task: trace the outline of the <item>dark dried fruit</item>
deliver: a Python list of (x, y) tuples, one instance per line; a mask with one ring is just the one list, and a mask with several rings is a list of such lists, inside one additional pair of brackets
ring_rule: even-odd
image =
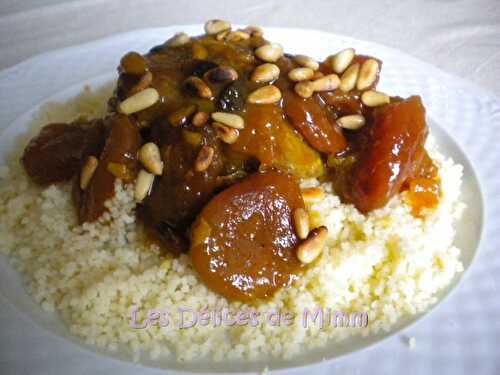
[(221, 93), (218, 102), (218, 108), (225, 112), (240, 112), (244, 109), (246, 98), (248, 93), (248, 89), (244, 82), (239, 79), (226, 87)]

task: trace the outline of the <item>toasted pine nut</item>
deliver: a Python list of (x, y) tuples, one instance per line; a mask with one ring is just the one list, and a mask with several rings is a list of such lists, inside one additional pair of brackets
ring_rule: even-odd
[(207, 58), (208, 56), (208, 50), (201, 44), (197, 42), (196, 42), (191, 45), (192, 54), (194, 59), (203, 60)]
[(215, 151), (212, 147), (204, 145), (200, 150), (195, 161), (194, 168), (195, 172), (202, 172), (208, 169), (211, 164), (212, 163)]
[(219, 122), (230, 127), (237, 129), (243, 129), (245, 125), (242, 117), (238, 115), (230, 113), (224, 112), (214, 112), (210, 115), (214, 121)]
[(328, 229), (324, 226), (322, 226), (312, 230), (309, 234), (306, 240), (303, 241), (297, 248), (297, 258), (304, 264), (308, 264), (312, 262), (320, 255), (324, 248), (328, 233)]
[(201, 79), (200, 78), (195, 76), (190, 76), (192, 77), (187, 78), (185, 82), (185, 85), (189, 88), (193, 90), (199, 97), (204, 98), (211, 99), (213, 96), (212, 91), (208, 85)]
[(133, 51), (126, 54), (121, 58), (120, 63), (120, 67), (121, 71), (127, 74), (137, 75), (141, 75), (145, 73), (148, 69), (148, 63), (144, 56), (136, 52)]
[(167, 40), (166, 44), (171, 47), (176, 47), (184, 45), (190, 42), (190, 38), (186, 33), (182, 32), (178, 33), (176, 33), (173, 37), (168, 40)]
[(356, 130), (364, 126), (365, 124), (365, 120), (364, 116), (358, 114), (358, 115), (354, 114), (356, 115), (350, 115), (344, 116), (338, 119), (337, 118), (337, 122), (342, 128), (352, 130)]
[(248, 95), (247, 100), (248, 103), (257, 104), (270, 104), (278, 102), (282, 96), (281, 92), (276, 86), (272, 85), (268, 85), (260, 88), (254, 91)]
[(298, 208), (294, 210), (293, 215), (293, 220), (295, 231), (297, 235), (300, 239), (306, 239), (309, 233), (309, 216), (306, 210), (302, 208)]
[(283, 56), (283, 48), (280, 44), (274, 43), (270, 43), (272, 44), (266, 44), (260, 47), (255, 50), (255, 55), (260, 59), (267, 62), (275, 62)]
[(210, 116), (209, 115), (207, 112), (200, 111), (195, 114), (192, 119), (191, 122), (195, 127), (200, 127), (206, 124)]
[(379, 70), (379, 65), (377, 61), (373, 59), (368, 59), (364, 61), (360, 68), (359, 75), (357, 83), (357, 90), (363, 90), (368, 89), (375, 81), (377, 77)]
[(215, 39), (219, 41), (223, 40), (230, 32), (230, 29), (227, 29), (220, 32), (215, 35)]
[(314, 86), (312, 82), (307, 81), (303, 81), (298, 83), (294, 85), (294, 91), (300, 96), (304, 98), (308, 98), (311, 97), (314, 92)]
[(257, 26), (248, 26), (242, 30), (246, 32), (251, 35), (250, 36), (254, 37), (255, 36), (262, 36), (263, 34), (263, 30), (261, 27)]
[(262, 83), (266, 83), (278, 79), (280, 74), (280, 70), (278, 66), (274, 64), (270, 63), (265, 63), (256, 67), (251, 75), (250, 79), (254, 82)]
[(318, 79), (324, 77), (324, 75), (321, 71), (317, 70), (319, 71), (315, 71), (313, 77), (312, 75), (312, 79), (313, 81)]
[(303, 200), (306, 204), (310, 204), (323, 200), (325, 195), (324, 192), (321, 188), (315, 187), (308, 187), (310, 188), (306, 188), (301, 191)]
[(154, 180), (154, 175), (142, 169), (138, 174), (135, 184), (134, 192), (134, 196), (135, 200), (139, 202), (143, 200), (147, 196), (151, 190)]
[(239, 136), (239, 132), (237, 129), (229, 127), (220, 123), (216, 122), (215, 121), (212, 125), (216, 131), (218, 135), (218, 136), (224, 143), (228, 144), (232, 144), (236, 141)]
[(363, 104), (369, 107), (375, 107), (390, 103), (390, 97), (387, 95), (383, 93), (377, 91), (369, 90), (362, 93), (361, 100)]
[(161, 175), (163, 172), (163, 162), (161, 158), (159, 147), (153, 142), (150, 142), (145, 144), (140, 148), (138, 156), (140, 161), (147, 171), (155, 175)]
[(348, 67), (342, 75), (340, 79), (341, 81), (339, 86), (340, 90), (344, 92), (348, 92), (355, 88), (359, 73), (360, 65), (359, 63), (356, 63)]
[(309, 68), (315, 71), (319, 68), (319, 64), (317, 61), (310, 57), (305, 55), (297, 55), (293, 57), (293, 61), (302, 66), (305, 67)]
[(98, 164), (98, 159), (94, 156), (89, 156), (86, 161), (83, 167), (82, 168), (80, 176), (80, 189), (85, 190), (89, 184), (97, 168)]
[(145, 109), (153, 105), (158, 101), (160, 97), (158, 91), (153, 88), (147, 88), (129, 97), (123, 101), (119, 104), (118, 108), (120, 112), (127, 115), (135, 113)]
[(231, 24), (229, 22), (221, 20), (215, 19), (206, 22), (204, 26), (205, 32), (210, 35), (214, 35), (219, 33), (222, 31), (227, 30), (231, 28)]
[(318, 79), (314, 81), (312, 81), (314, 91), (329, 91), (334, 90), (339, 86), (340, 82), (340, 81), (339, 77), (335, 74), (328, 74), (323, 77)]
[(225, 38), (226, 41), (233, 42), (239, 42), (237, 41), (245, 40), (250, 38), (250, 34), (249, 34), (244, 31), (239, 30), (235, 31), (232, 31), (228, 33), (228, 34)]
[(339, 52), (335, 55), (333, 56), (332, 61), (332, 67), (334, 71), (338, 74), (342, 73), (349, 65), (352, 61), (355, 55), (355, 50), (351, 48), (347, 48)]
[(172, 126), (177, 127), (181, 126), (187, 123), (189, 119), (190, 116), (196, 111), (197, 107), (195, 104), (189, 104), (187, 105), (182, 107), (176, 110), (168, 115), (168, 121)]
[(215, 68), (211, 69), (204, 74), (204, 78), (211, 82), (216, 83), (226, 82), (230, 81), (234, 81), (238, 79), (238, 74), (235, 69), (229, 66), (220, 66)]
[(153, 78), (152, 74), (149, 70), (148, 72), (144, 73), (136, 84), (130, 89), (129, 94), (130, 95), (132, 95), (141, 91), (145, 89), (151, 85)]
[(312, 78), (315, 72), (311, 69), (306, 67), (301, 67), (299, 68), (295, 68), (291, 70), (288, 74), (288, 78), (293, 81), (301, 81), (308, 80)]

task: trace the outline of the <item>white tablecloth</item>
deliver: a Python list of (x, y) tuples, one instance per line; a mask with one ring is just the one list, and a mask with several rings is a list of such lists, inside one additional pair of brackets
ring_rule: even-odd
[[(374, 41), (397, 48), (487, 88), (500, 96), (500, 0), (462, 0), (392, 1), (382, 0), (364, 3), (360, 1), (270, 0), (259, 4), (255, 1), (166, 1), (152, 0), (140, 1), (96, 0), (64, 2), (60, 0), (2, 0), (0, 4), (0, 69), (11, 66), (37, 53), (68, 46), (103, 37), (119, 32), (148, 27), (201, 22), (209, 18), (225, 18), (235, 23), (314, 28)], [(11, 320), (15, 312), (10, 306), (0, 306), (0, 341), (4, 350), (0, 350), (0, 374), (53, 374), (54, 362), (59, 359), (57, 374), (86, 374), (133, 373), (134, 367), (114, 361), (100, 361), (98, 370), (90, 366), (96, 360), (92, 354), (65, 344), (62, 338), (50, 337), (52, 345), (45, 345), (47, 338), (28, 321), (21, 325)], [(383, 367), (378, 365), (376, 373), (388, 373), (391, 368), (391, 349), (404, 344), (398, 336), (384, 343)], [(340, 361), (333, 368), (351, 373), (352, 366)], [(49, 349), (55, 345), (60, 348), (58, 353), (51, 353)], [(7, 348), (24, 348), (22, 355)], [(423, 362), (428, 359), (419, 357)]]
[(375, 1), (331, 0), (269, 0), (265, 1), (247, 0), (146, 0), (142, 1), (126, 0), (76, 0), (72, 1), (54, 0), (0, 0), (0, 70), (40, 52), (76, 44), (132, 29), (204, 22), (207, 18), (221, 18), (230, 20), (234, 23), (313, 28), (377, 42), (400, 49), (450, 72), (470, 80), (491, 90), (500, 96), (500, 0), (379, 0)]

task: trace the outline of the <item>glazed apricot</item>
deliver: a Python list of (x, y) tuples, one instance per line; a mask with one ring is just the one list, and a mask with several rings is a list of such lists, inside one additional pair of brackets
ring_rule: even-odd
[(253, 174), (241, 182), (233, 185), (217, 195), (206, 205), (192, 226), (190, 252), (194, 267), (208, 287), (231, 300), (252, 301), (258, 298), (266, 298), (272, 296), (278, 289), (290, 285), (297, 277), (302, 267), (295, 254), (295, 249), (299, 241), (293, 229), (292, 214), (295, 209), (305, 207), (299, 189), (293, 178), (288, 175), (275, 172)]
[(305, 99), (289, 91), (283, 92), (283, 108), (290, 122), (299, 132), (312, 147), (318, 151), (329, 154), (336, 154), (342, 151), (347, 147), (347, 143), (339, 126), (331, 119), (331, 115), (318, 95)]
[(314, 150), (296, 133), (285, 119), (282, 109), (278, 105), (268, 104), (262, 105), (248, 104), (247, 108), (245, 129), (241, 130), (237, 142), (230, 146), (233, 152), (257, 159), (263, 168), (268, 167), (277, 167), (298, 177), (304, 178), (317, 177), (323, 175), (323, 166), (319, 154)]
[(348, 177), (348, 185), (351, 190), (347, 192), (348, 198), (361, 212), (367, 212), (382, 207), (396, 194), (401, 190), (405, 182), (417, 168), (415, 164), (421, 163), (424, 150), (424, 145), (428, 132), (425, 120), (425, 110), (419, 97), (413, 96), (406, 100), (392, 103), (377, 109), (373, 114), (374, 122), (368, 134), (368, 141), (358, 157), (357, 161)]

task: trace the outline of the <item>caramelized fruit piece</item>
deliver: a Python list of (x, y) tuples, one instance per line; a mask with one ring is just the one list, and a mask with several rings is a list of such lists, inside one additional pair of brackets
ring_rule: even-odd
[(327, 154), (336, 154), (342, 151), (348, 146), (340, 128), (332, 119), (332, 114), (328, 110), (322, 101), (319, 96), (315, 95), (311, 98), (305, 99), (289, 91), (283, 92), (283, 105), (284, 111), (291, 123), (314, 149)]
[(435, 179), (419, 177), (410, 180), (408, 185), (407, 202), (412, 206), (412, 214), (417, 217), (421, 215), (424, 209), (432, 209), (438, 205), (440, 197), (440, 181)]
[(295, 209), (304, 207), (299, 188), (290, 176), (274, 172), (255, 174), (221, 192), (208, 203), (200, 214), (192, 227), (191, 244), (191, 257), (195, 268), (206, 285), (230, 300), (252, 301), (257, 298), (271, 297), (278, 289), (288, 286), (296, 278), (302, 267), (295, 254), (295, 248), (299, 241), (293, 228), (292, 214)]
[(323, 174), (323, 166), (319, 154), (308, 146), (293, 130), (284, 118), (282, 110), (278, 106), (270, 104), (262, 105), (248, 104), (247, 109), (245, 129), (241, 130), (239, 138), (230, 148), (233, 152), (256, 158), (261, 164), (262, 168), (274, 166), (287, 171), (300, 178), (317, 177)]
[(114, 196), (114, 184), (117, 177), (112, 172), (119, 166), (124, 166), (120, 169), (124, 171), (120, 177), (125, 178), (125, 182), (130, 182), (136, 175), (139, 167), (137, 159), (137, 153), (141, 143), (138, 127), (126, 115), (115, 115), (105, 120), (109, 129), (109, 133), (106, 139), (105, 145), (100, 157), (98, 166), (86, 190), (78, 194), (74, 194), (79, 212), (79, 216), (80, 222), (91, 222), (97, 220), (105, 210), (104, 202)]
[(353, 202), (360, 211), (367, 212), (384, 206), (388, 200), (400, 191), (404, 183), (422, 161), (425, 150), (424, 145), (427, 134), (427, 127), (425, 121), (425, 110), (419, 97), (414, 96), (406, 100), (390, 104), (379, 108), (374, 111), (374, 123), (368, 134), (368, 141), (361, 153), (348, 178), (348, 185), (351, 190), (346, 192), (349, 200)]
[(43, 127), (39, 134), (31, 140), (25, 149), (22, 158), (22, 162), (27, 173), (35, 183), (42, 185), (48, 185), (69, 180), (78, 173), (81, 161), (89, 155), (98, 155), (100, 152), (104, 143), (105, 131), (102, 121), (97, 120), (88, 123), (84, 122), (77, 122), (69, 124), (61, 123), (50, 124)]

